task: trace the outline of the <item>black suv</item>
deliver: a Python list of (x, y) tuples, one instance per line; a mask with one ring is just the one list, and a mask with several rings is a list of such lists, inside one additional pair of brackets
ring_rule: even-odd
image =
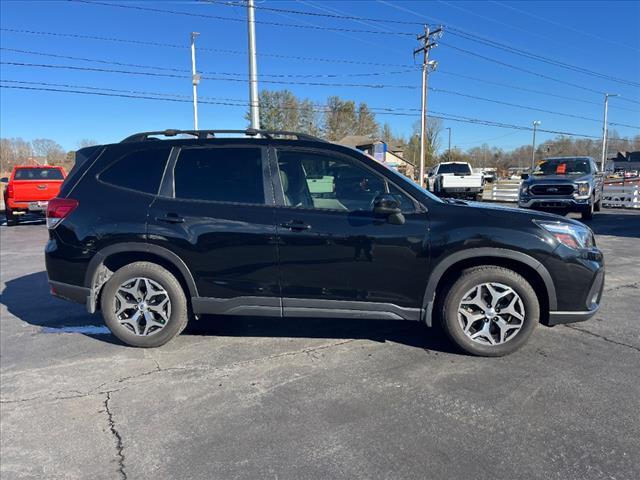
[(428, 326), (440, 321), (451, 340), (468, 353), (490, 356), (505, 355), (523, 345), (539, 322), (548, 325), (586, 320), (597, 312), (604, 283), (603, 254), (596, 248), (592, 231), (579, 222), (548, 214), (437, 198), (408, 179), (358, 151), (298, 133), (260, 131), (170, 131), (135, 134), (120, 143), (82, 149), (58, 197), (48, 204), (49, 241), (46, 247), (46, 262), (52, 294), (85, 304), (91, 314), (99, 309), (112, 333), (130, 346), (160, 347), (183, 330), (190, 316), (210, 314), (298, 317), (375, 318), (423, 321)]
[(535, 168), (531, 176), (524, 174), (520, 189), (518, 205), (522, 208), (528, 208), (541, 210), (554, 211), (561, 213), (576, 212), (581, 213), (582, 220), (589, 220), (593, 218), (593, 213), (599, 211), (601, 206), (603, 183), (603, 175), (599, 173), (595, 161), (589, 157), (557, 157), (545, 159)]

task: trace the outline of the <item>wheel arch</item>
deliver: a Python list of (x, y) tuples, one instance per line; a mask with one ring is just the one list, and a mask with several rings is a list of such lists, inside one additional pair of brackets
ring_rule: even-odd
[(474, 248), (457, 252), (446, 257), (433, 268), (425, 292), (423, 300), (423, 319), (428, 326), (433, 325), (433, 318), (439, 301), (443, 296), (438, 294), (464, 270), (476, 266), (494, 265), (508, 268), (524, 276), (530, 283), (541, 301), (541, 323), (548, 323), (548, 312), (557, 309), (557, 299), (555, 287), (551, 276), (542, 263), (527, 254), (513, 250), (494, 248)]
[(96, 253), (89, 264), (85, 277), (85, 286), (91, 290), (87, 301), (87, 308), (90, 313), (94, 313), (99, 306), (99, 298), (102, 288), (113, 272), (123, 266), (136, 261), (146, 261), (157, 264), (167, 269), (175, 276), (182, 286), (188, 299), (198, 296), (197, 286), (189, 269), (182, 259), (170, 250), (156, 245), (139, 242), (128, 242), (108, 246)]

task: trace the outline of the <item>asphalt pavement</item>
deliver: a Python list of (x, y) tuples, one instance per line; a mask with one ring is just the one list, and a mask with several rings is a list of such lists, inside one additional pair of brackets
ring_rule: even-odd
[(49, 296), (43, 258), (47, 232), (41, 220), (14, 227), (0, 226), (0, 266), (2, 295), (0, 303), (0, 476), (5, 480), (25, 478), (70, 479), (425, 479), (640, 479), (640, 211), (604, 210), (590, 224), (605, 255), (607, 276), (602, 308), (593, 320), (569, 326), (538, 327), (527, 346), (506, 358), (474, 358), (455, 351), (439, 332), (411, 322), (310, 319), (206, 318), (192, 324), (185, 333), (160, 349), (128, 349), (107, 333), (99, 315), (89, 316), (82, 307)]

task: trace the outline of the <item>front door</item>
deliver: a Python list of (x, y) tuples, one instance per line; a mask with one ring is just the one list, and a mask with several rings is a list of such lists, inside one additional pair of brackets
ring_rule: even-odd
[[(272, 167), (280, 173), (274, 177), (276, 184), (276, 222), (278, 234), (281, 288), (284, 316), (313, 315), (316, 310), (333, 309), (336, 316), (358, 312), (358, 316), (367, 316), (366, 310), (374, 317), (382, 311), (387, 318), (418, 318), (428, 275), (428, 234), (427, 213), (423, 208), (378, 172), (352, 157), (338, 153), (298, 148), (279, 148), (272, 151)], [(373, 199), (385, 191), (394, 194), (401, 202), (406, 223), (399, 225), (393, 224), (373, 213)]]

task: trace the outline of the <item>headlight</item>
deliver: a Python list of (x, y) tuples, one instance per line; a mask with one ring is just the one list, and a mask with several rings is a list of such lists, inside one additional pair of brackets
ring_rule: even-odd
[(520, 188), (520, 195), (527, 195), (529, 192), (529, 185), (527, 184), (522, 184)]
[(553, 222), (545, 222), (535, 221), (536, 224), (550, 233), (560, 242), (569, 248), (580, 249), (590, 248), (594, 246), (593, 235), (591, 231), (586, 227), (567, 223)]
[(590, 192), (590, 187), (589, 183), (586, 182), (576, 183), (577, 189), (577, 194), (580, 196), (589, 196)]

